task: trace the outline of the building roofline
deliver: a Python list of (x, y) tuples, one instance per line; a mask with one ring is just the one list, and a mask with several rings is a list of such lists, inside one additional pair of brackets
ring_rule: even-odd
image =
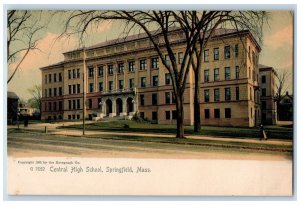
[(59, 66), (64, 65), (65, 61), (60, 61), (60, 62), (46, 66), (40, 68), (38, 69), (42, 70), (54, 67), (61, 67)]

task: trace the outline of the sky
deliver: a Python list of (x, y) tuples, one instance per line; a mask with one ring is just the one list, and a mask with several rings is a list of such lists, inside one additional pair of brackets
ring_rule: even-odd
[[(78, 36), (65, 37), (58, 39), (63, 27), (62, 21), (65, 15), (44, 12), (42, 18), (39, 23), (43, 24), (47, 23), (47, 29), (42, 30), (38, 35), (39, 38), (38, 45), (39, 50), (35, 50), (30, 52), (24, 61), (14, 77), (8, 85), (8, 91), (13, 91), (22, 99), (26, 100), (32, 97), (28, 90), (34, 86), (41, 84), (41, 72), (39, 68), (62, 61), (64, 52), (81, 47)], [(292, 94), (293, 84), (292, 86), (293, 72), (293, 14), (289, 11), (270, 11), (270, 14), (268, 24), (265, 24), (263, 31), (263, 43), (260, 55), (259, 63), (265, 65), (273, 67), (280, 72), (287, 70), (290, 74), (288, 82), (289, 82), (287, 90)], [(121, 24), (109, 21), (105, 22), (101, 22), (98, 26), (92, 26), (89, 30), (89, 34), (85, 39), (85, 45), (87, 46), (120, 37), (122, 34)], [(10, 65), (8, 71), (7, 75), (10, 76), (18, 61)]]

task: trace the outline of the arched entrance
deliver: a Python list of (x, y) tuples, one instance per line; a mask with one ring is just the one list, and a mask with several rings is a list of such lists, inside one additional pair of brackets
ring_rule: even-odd
[(133, 98), (129, 97), (128, 99), (127, 97), (127, 113), (130, 114), (128, 113), (133, 112), (134, 107), (133, 109), (134, 105), (133, 107)]
[(116, 115), (119, 116), (121, 115), (119, 114), (123, 112), (123, 103), (121, 99), (119, 97), (116, 101)]
[(112, 101), (109, 99), (107, 99), (106, 102), (106, 114), (108, 117), (111, 112), (112, 114)]

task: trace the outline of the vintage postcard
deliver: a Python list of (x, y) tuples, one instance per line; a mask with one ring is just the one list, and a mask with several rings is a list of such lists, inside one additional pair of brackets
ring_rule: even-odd
[(18, 10), (8, 9), (7, 14), (7, 146), (7, 191), (10, 196), (21, 195), (74, 195), (171, 196), (293, 196), (293, 95), (294, 10), (104, 10)]

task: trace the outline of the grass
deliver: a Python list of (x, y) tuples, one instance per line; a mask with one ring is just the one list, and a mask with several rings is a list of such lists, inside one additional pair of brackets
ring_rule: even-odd
[[(155, 133), (163, 133), (167, 134), (169, 133), (173, 134), (176, 133), (176, 125), (167, 125), (153, 124), (145, 122), (139, 122), (127, 120), (119, 120), (117, 121), (98, 122), (86, 125), (86, 130), (116, 131), (123, 132), (132, 132)], [(228, 137), (251, 138), (259, 138), (260, 134), (259, 128), (253, 128), (231, 127), (220, 127), (206, 126), (202, 126), (200, 133), (193, 133), (193, 126), (185, 126), (185, 133), (191, 135), (204, 135), (209, 136)], [(272, 139), (293, 139), (293, 130), (291, 127), (269, 126), (265, 126), (265, 129), (269, 138)], [(82, 129), (82, 125), (72, 125), (68, 126), (61, 127), (59, 128), (76, 129)]]

